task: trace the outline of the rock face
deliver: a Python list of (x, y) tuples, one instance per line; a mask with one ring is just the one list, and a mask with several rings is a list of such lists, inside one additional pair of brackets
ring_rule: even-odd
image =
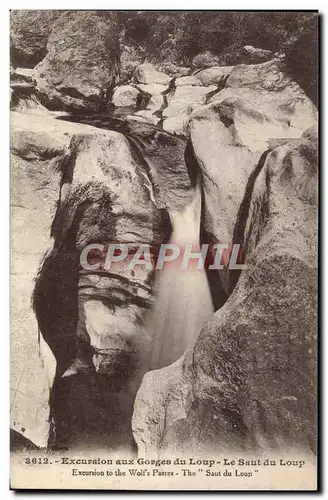
[(115, 14), (107, 12), (77, 11), (69, 11), (62, 14), (60, 18), (54, 24), (47, 45), (47, 55), (38, 65), (36, 69), (36, 78), (39, 91), (43, 98), (44, 104), (51, 109), (67, 110), (97, 108), (105, 102), (118, 74), (119, 66), (119, 50)]
[(11, 71), (10, 78), (11, 82), (25, 82), (30, 84), (35, 85), (34, 70), (30, 68), (18, 68), (18, 67)]
[(254, 47), (254, 46), (250, 45), (246, 45), (245, 47), (244, 45), (244, 51), (250, 56), (254, 63), (255, 62), (263, 62), (263, 61), (271, 59), (273, 55), (272, 51)]
[(135, 107), (137, 103), (139, 92), (136, 88), (130, 85), (126, 85), (117, 88), (114, 92), (112, 102), (115, 106), (120, 107)]
[[(249, 176), (258, 163), (263, 152), (268, 149), (272, 140), (287, 138), (299, 138), (306, 129), (316, 123), (317, 113), (315, 108), (296, 83), (290, 80), (279, 68), (276, 61), (262, 64), (236, 67), (229, 76), (224, 89), (212, 96), (208, 105), (198, 108), (190, 115), (189, 126), (192, 146), (203, 174), (204, 200), (204, 215), (203, 228), (208, 242), (230, 244), (233, 237), (233, 230), (237, 214)], [(225, 290), (228, 285), (224, 269), (220, 274)]]
[(34, 70), (29, 68), (17, 68), (11, 71), (10, 76), (10, 90), (11, 94), (10, 101), (10, 109), (14, 111), (18, 111), (23, 113), (27, 113), (45, 115), (51, 115), (51, 112), (46, 107), (42, 105), (39, 94), (36, 88), (36, 84), (34, 76)]
[(45, 57), (47, 50), (46, 48), (48, 39), (55, 22), (61, 15), (64, 11), (54, 10), (12, 10), (10, 14), (10, 31), (11, 53), (11, 61), (14, 66), (22, 66), (32, 68)]
[[(36, 116), (11, 112), (11, 219), (12, 223), (11, 240), (12, 251), (11, 264), (11, 372), (10, 397), (11, 405), (10, 418), (11, 428), (40, 447), (46, 448), (48, 442), (50, 423), (50, 414), (49, 397), (56, 370), (56, 359), (40, 334), (38, 322), (31, 305), (36, 278), (45, 255), (52, 250), (51, 228), (55, 214), (60, 193), (60, 184), (61, 178), (58, 167), (73, 135), (80, 132), (85, 135), (99, 133), (99, 129), (42, 116)], [(53, 307), (55, 296), (50, 296), (49, 307)], [(69, 292), (65, 291), (63, 295), (64, 304)]]
[[(46, 447), (50, 428), (50, 447), (73, 447), (86, 442), (105, 446), (132, 446), (131, 421), (132, 403), (140, 378), (147, 368), (151, 333), (144, 328), (144, 321), (153, 302), (153, 271), (141, 266), (129, 271), (127, 266), (106, 272), (86, 269), (78, 265), (81, 252), (89, 243), (99, 242), (106, 249), (109, 243), (128, 243), (132, 256), (140, 243), (156, 246), (168, 239), (171, 227), (167, 210), (180, 210), (192, 200), (195, 192), (184, 160), (185, 142), (143, 124), (126, 124), (127, 138), (120, 133), (43, 117), (13, 113), (11, 144), (15, 174), (13, 180), (13, 246), (12, 283), (13, 311), (12, 356), (19, 365), (13, 364), (12, 389), (12, 428), (19, 433), (23, 426), (26, 438), (40, 446)], [(38, 327), (41, 334), (42, 348), (50, 365), (50, 371), (44, 371), (38, 352)], [(37, 412), (26, 418), (26, 397), (33, 397)], [(44, 196), (35, 200), (31, 193), (44, 190)], [(19, 283), (24, 272), (24, 287)], [(35, 316), (31, 307), (32, 292)]]
[(46, 107), (42, 105), (39, 98), (37, 94), (32, 94), (34, 93), (28, 95), (19, 93), (18, 96), (15, 91), (12, 96), (12, 100), (11, 109), (13, 111), (30, 114), (35, 114), (48, 116), (52, 114)]
[(222, 81), (222, 78), (227, 77), (231, 73), (235, 66), (212, 66), (214, 67), (207, 68), (203, 70), (198, 71), (194, 73), (193, 77), (195, 77), (199, 80), (201, 85), (208, 86), (218, 84)]
[[(240, 233), (243, 240), (247, 267), (241, 274), (234, 290), (225, 304), (204, 327), (192, 353), (188, 352), (177, 363), (165, 368), (147, 373), (137, 394), (133, 422), (134, 435), (140, 454), (162, 456), (169, 452), (186, 452), (197, 449), (198, 453), (220, 450), (224, 452), (287, 449), (294, 447), (315, 451), (316, 345), (316, 268), (317, 162), (316, 156), (317, 144), (310, 138), (304, 137), (271, 150), (255, 181), (249, 181), (236, 223), (235, 231)], [(242, 210), (246, 215), (247, 222), (243, 225)]]

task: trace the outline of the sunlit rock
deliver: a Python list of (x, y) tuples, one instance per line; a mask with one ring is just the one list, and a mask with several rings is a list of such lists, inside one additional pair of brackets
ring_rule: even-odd
[(49, 109), (58, 110), (95, 109), (105, 102), (115, 83), (119, 68), (119, 52), (116, 20), (115, 13), (98, 11), (65, 11), (54, 24), (47, 45), (47, 56), (35, 67), (35, 76), (39, 93), (42, 97), (42, 101)]
[(117, 87), (114, 92), (112, 102), (115, 106), (120, 107), (135, 107), (137, 103), (139, 92), (136, 88), (130, 85), (124, 85), (126, 86)]
[(189, 453), (197, 448), (197, 453), (232, 452), (259, 452), (264, 449), (275, 451), (293, 447), (311, 454), (316, 452), (316, 278), (317, 160), (317, 143), (307, 134), (298, 140), (286, 143), (272, 150), (255, 179), (249, 179), (235, 229), (241, 235), (246, 256), (246, 269), (242, 271), (234, 290), (225, 304), (204, 326), (193, 351), (189, 351), (177, 362), (167, 367), (147, 373), (137, 394), (133, 419), (134, 435), (140, 455), (163, 456), (167, 453)]
[(134, 76), (137, 82), (144, 84), (157, 84), (166, 85), (170, 82), (172, 78), (164, 73), (156, 70), (156, 69), (151, 63), (145, 63), (140, 65), (135, 69)]

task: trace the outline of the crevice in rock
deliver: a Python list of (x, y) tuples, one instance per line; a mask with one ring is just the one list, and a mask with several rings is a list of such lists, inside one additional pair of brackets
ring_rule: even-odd
[(85, 99), (85, 97), (79, 90), (74, 87), (62, 87), (58, 90), (60, 90), (60, 92), (68, 96), (79, 99)]
[(140, 86), (137, 85), (135, 86), (139, 92), (136, 103), (136, 112), (140, 111), (141, 110), (145, 110), (147, 107), (149, 103), (151, 98), (151, 94), (141, 89)]
[[(197, 182), (197, 179), (200, 179), (201, 191), (201, 211), (200, 234), (200, 245), (205, 244), (213, 245), (216, 241), (213, 235), (206, 231), (205, 226), (205, 198), (203, 186), (203, 169), (201, 169), (195, 154), (191, 139), (189, 139), (185, 151), (185, 160), (192, 185), (195, 186)], [(205, 267), (207, 278), (210, 289), (214, 310), (214, 312), (221, 308), (227, 299), (227, 296), (222, 285), (218, 270), (210, 270), (207, 265)]]
[[(233, 245), (238, 244), (240, 245), (240, 252), (244, 255), (245, 245), (244, 246), (245, 238), (245, 230), (248, 218), (251, 200), (256, 180), (265, 164), (266, 160), (272, 149), (267, 149), (261, 156), (257, 164), (250, 175), (248, 179), (243, 199), (241, 203), (238, 211), (233, 234)], [(237, 283), (241, 272), (240, 270), (230, 270), (229, 275), (229, 292), (231, 294)]]
[(163, 130), (163, 124), (165, 119), (163, 116), (163, 112), (168, 106), (169, 105), (168, 100), (168, 95), (173, 95), (175, 91), (176, 87), (175, 83), (176, 79), (177, 78), (173, 78), (170, 82), (168, 88), (163, 92), (161, 94), (163, 97), (163, 103), (160, 109), (155, 112), (154, 116), (158, 117), (160, 120), (156, 126), (160, 129)]
[(206, 94), (205, 99), (205, 105), (209, 103), (210, 99), (215, 95), (222, 91), (226, 86), (227, 81), (229, 77), (229, 75), (222, 75), (220, 78), (216, 89)]

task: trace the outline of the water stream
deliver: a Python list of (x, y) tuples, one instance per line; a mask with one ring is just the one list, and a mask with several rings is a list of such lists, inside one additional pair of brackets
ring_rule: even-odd
[[(194, 344), (204, 324), (213, 314), (214, 310), (211, 295), (205, 270), (198, 270), (195, 265), (198, 261), (190, 261), (195, 264), (188, 266), (186, 270), (180, 269), (181, 258), (174, 263), (165, 264), (162, 270), (158, 270), (155, 282), (155, 304), (148, 321), (147, 328), (153, 334), (153, 339), (150, 360), (150, 369), (154, 369), (169, 365), (175, 361), (190, 347)], [(170, 242), (179, 246), (182, 254), (186, 244), (192, 244), (194, 253), (199, 245), (201, 206), (201, 187), (197, 185), (194, 199), (183, 211), (169, 213), (173, 229)]]

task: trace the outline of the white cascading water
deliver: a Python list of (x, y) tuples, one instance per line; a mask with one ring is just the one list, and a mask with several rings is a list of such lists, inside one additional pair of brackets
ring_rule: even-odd
[[(190, 347), (194, 344), (205, 322), (212, 316), (214, 311), (209, 287), (205, 269), (199, 270), (190, 265), (185, 271), (178, 266), (164, 265), (163, 270), (158, 270), (155, 282), (155, 303), (148, 322), (148, 330), (151, 334), (153, 339), (151, 352), (149, 369), (154, 369), (169, 365), (175, 361)], [(201, 187), (197, 185), (193, 201), (181, 212), (171, 212), (170, 216), (173, 229), (169, 243), (179, 245), (182, 254), (186, 244), (192, 244), (195, 252), (195, 246), (199, 245), (201, 209)]]

